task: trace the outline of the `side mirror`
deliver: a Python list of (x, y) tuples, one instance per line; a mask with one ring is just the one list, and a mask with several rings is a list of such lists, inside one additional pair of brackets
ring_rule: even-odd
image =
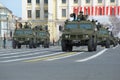
[(60, 24), (59, 27), (59, 31), (63, 31), (63, 28)]

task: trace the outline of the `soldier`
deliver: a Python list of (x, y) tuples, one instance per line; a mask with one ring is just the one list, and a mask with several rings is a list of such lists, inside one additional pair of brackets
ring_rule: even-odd
[(102, 27), (100, 23), (99, 21), (96, 27), (97, 27), (97, 31), (98, 30)]
[(31, 28), (29, 27), (27, 22), (25, 22), (24, 28)]
[(80, 11), (78, 17), (77, 15), (77, 20), (86, 20), (86, 18), (86, 17), (88, 17), (83, 15), (83, 11)]
[(19, 28), (22, 29), (22, 23), (19, 23)]

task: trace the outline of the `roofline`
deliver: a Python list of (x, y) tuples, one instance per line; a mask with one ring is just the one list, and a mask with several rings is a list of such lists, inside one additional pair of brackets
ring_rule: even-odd
[(11, 14), (12, 12), (12, 11), (5, 7), (0, 7), (0, 9), (5, 9), (9, 11)]

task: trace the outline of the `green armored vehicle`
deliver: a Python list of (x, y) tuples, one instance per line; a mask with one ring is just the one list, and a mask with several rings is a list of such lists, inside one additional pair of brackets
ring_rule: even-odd
[(79, 20), (75, 21), (76, 20), (72, 21), (66, 21), (64, 26), (64, 30), (62, 36), (61, 44), (62, 48), (62, 51), (72, 51), (74, 45), (75, 46), (88, 46), (88, 51), (96, 51), (97, 47), (97, 34), (95, 30), (96, 26), (90, 21), (89, 20), (85, 20), (77, 21)]
[(20, 23), (21, 24), (20, 28), (16, 28), (14, 32), (12, 44), (12, 46), (14, 49), (17, 48), (21, 48), (21, 45), (29, 45), (29, 48), (36, 48), (35, 41), (34, 37), (35, 37), (33, 30), (28, 26), (24, 26), (24, 28), (22, 28), (22, 24)]
[(116, 46), (118, 42), (117, 38), (114, 37), (111, 31), (108, 31), (108, 28), (105, 29), (105, 27), (103, 27), (99, 22), (97, 26), (98, 32), (98, 45), (105, 46), (106, 48), (110, 48), (110, 45)]
[(106, 29), (102, 27), (100, 29), (99, 27), (97, 38), (98, 36), (98, 40), (96, 41), (98, 41), (98, 45), (105, 46), (106, 48), (110, 48), (111, 36), (109, 35), (109, 31)]
[(41, 45), (45, 48), (49, 48), (50, 39), (50, 35), (48, 31), (47, 26), (42, 27), (44, 26), (36, 26), (33, 28), (34, 34), (35, 32), (36, 45), (39, 46)]

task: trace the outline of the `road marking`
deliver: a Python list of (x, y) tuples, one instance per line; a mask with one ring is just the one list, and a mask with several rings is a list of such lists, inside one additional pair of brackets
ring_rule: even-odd
[(103, 50), (92, 56), (91, 56), (84, 59), (74, 61), (77, 62), (84, 62), (92, 59), (97, 57), (101, 55), (106, 51), (109, 49), (103, 49)]
[(15, 56), (3, 57), (0, 58), (1, 59), (5, 59), (12, 58), (23, 57), (27, 56), (36, 55), (42, 53), (48, 52), (50, 51), (46, 51), (42, 52), (38, 52), (34, 53), (29, 54), (31, 53), (19, 55)]
[(24, 61), (27, 62), (31, 62), (44, 61), (42, 60), (46, 61), (46, 60), (55, 58), (60, 57), (66, 56), (71, 54), (75, 54), (75, 52), (69, 52), (67, 53), (59, 54), (46, 56), (35, 59), (31, 60)]
[(53, 58), (45, 60), (46, 61), (51, 61), (61, 59), (70, 57), (78, 55), (83, 53), (85, 52), (81, 52), (79, 53), (74, 53), (70, 55), (71, 54), (67, 55), (69, 54), (63, 56), (63, 55), (59, 57), (58, 55), (56, 58)]
[[(45, 55), (33, 57), (23, 58), (18, 59), (14, 59), (10, 60), (0, 61), (1, 63), (12, 62), (19, 61), (28, 60), (38, 58), (49, 56), (60, 54), (65, 52), (58, 52), (56, 53)], [(23, 61), (25, 62), (27, 61)]]

